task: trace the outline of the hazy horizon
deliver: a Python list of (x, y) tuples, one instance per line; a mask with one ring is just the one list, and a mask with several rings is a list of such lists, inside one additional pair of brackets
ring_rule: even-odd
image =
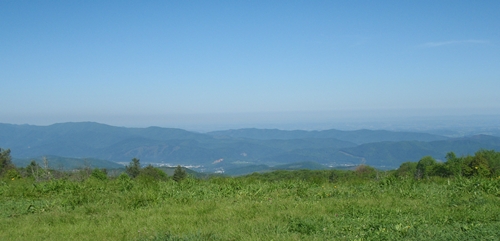
[(46, 126), (54, 124), (70, 122), (94, 122), (114, 126), (133, 128), (159, 127), (166, 128), (178, 128), (198, 132), (204, 132), (233, 129), (251, 128), (293, 130), (324, 130), (328, 129), (349, 130), (369, 129), (376, 130), (417, 131), (454, 130), (487, 129), (499, 129), (498, 122), (500, 115), (487, 114), (459, 115), (451, 113), (438, 115), (414, 115), (410, 114), (402, 115), (401, 113), (382, 116), (371, 116), (364, 112), (344, 112), (341, 117), (338, 112), (292, 112), (286, 113), (281, 112), (277, 113), (244, 113), (200, 114), (169, 116), (124, 116), (118, 120), (114, 117), (108, 119), (103, 117), (90, 119), (78, 118), (63, 118), (57, 117), (41, 118), (38, 122), (6, 121), (0, 123), (24, 125)]
[(44, 125), (65, 122), (91, 121), (119, 126), (136, 127), (159, 126), (201, 131), (233, 128), (256, 127), (289, 129), (430, 128), (429, 118), (446, 127), (446, 120), (452, 125), (471, 125), (485, 117), (489, 125), (500, 118), (500, 32), (500, 1), (419, 1), (415, 2), (397, 1), (191, 1), (187, 2), (159, 1), (83, 1), (0, 1), (0, 82), (3, 91), (0, 97), (0, 123)]

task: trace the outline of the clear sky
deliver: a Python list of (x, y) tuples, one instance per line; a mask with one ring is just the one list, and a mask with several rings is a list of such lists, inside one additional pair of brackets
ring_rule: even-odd
[(246, 127), (260, 123), (328, 122), (344, 118), (391, 118), (401, 116), (500, 114), (500, 1), (238, 1), (25, 1), (1, 0), (0, 5), (0, 123), (43, 125), (71, 121), (93, 121), (122, 126), (192, 127), (206, 125), (239, 125)]

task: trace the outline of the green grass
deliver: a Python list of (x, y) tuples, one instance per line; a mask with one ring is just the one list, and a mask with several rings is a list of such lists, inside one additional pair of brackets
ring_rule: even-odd
[(441, 179), (418, 181), (407, 179), (383, 178), (379, 180), (326, 182), (321, 183), (297, 180), (265, 181), (248, 178), (225, 178), (219, 177), (207, 180), (187, 179), (179, 183), (173, 181), (159, 182), (144, 182), (123, 178), (107, 181), (99, 181), (91, 178), (82, 182), (59, 180), (37, 183), (29, 179), (7, 180), (0, 182), (0, 240), (497, 240), (500, 235), (500, 179)]

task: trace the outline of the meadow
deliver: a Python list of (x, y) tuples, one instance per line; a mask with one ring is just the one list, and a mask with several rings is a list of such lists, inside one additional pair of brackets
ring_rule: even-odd
[[(376, 177), (362, 177), (335, 175), (330, 171), (283, 171), (266, 175), (257, 174), (240, 177), (213, 177), (206, 179), (187, 178), (177, 182), (170, 177), (163, 181), (145, 178), (131, 178), (125, 174), (112, 178), (100, 178), (94, 175), (79, 179), (63, 178), (40, 180), (24, 177), (4, 178), (0, 183), (0, 240), (497, 240), (500, 235), (500, 178), (449, 178), (433, 177), (419, 180), (405, 177), (397, 177), (386, 172), (379, 172)], [(338, 171), (337, 174), (348, 173), (353, 171)]]

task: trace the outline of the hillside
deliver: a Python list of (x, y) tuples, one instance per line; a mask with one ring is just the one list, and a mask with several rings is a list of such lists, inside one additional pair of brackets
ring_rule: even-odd
[(447, 139), (446, 137), (432, 134), (412, 132), (397, 132), (381, 130), (366, 130), (346, 131), (336, 130), (312, 131), (308, 131), (296, 130), (290, 131), (274, 129), (258, 129), (250, 128), (248, 129), (244, 129), (208, 132), (210, 133), (207, 133), (215, 137), (220, 137), (241, 138), (262, 140), (279, 139), (283, 140), (313, 138), (331, 138), (359, 144), (386, 141), (407, 141), (411, 140), (420, 141), (434, 141)]
[(447, 153), (452, 151), (459, 156), (466, 155), (472, 155), (477, 151), (481, 149), (496, 150), (500, 150), (500, 138), (498, 137), (483, 135), (477, 135), (475, 136), (465, 137), (439, 141), (427, 142), (412, 141), (410, 142), (384, 142), (364, 144), (355, 147), (342, 149), (340, 152), (355, 156), (364, 158), (366, 164), (374, 166), (383, 166), (397, 168), (403, 161), (417, 161), (424, 156), (431, 156), (439, 160), (444, 160)]
[(471, 154), (480, 149), (489, 149), (500, 150), (500, 137), (481, 135), (453, 139), (426, 133), (373, 130), (342, 131), (338, 130), (310, 131), (291, 131), (260, 129), (246, 129), (212, 132), (204, 134), (179, 129), (155, 127), (143, 128), (133, 128), (117, 127), (91, 122), (81, 122), (79, 123), (65, 123), (43, 126), (0, 124), (0, 148), (11, 148), (13, 157), (22, 160), (47, 156), (57, 159), (51, 156), (64, 157), (67, 161), (62, 166), (74, 166), (70, 160), (79, 159), (87, 159), (106, 160), (112, 162), (128, 163), (133, 157), (141, 159), (142, 163), (154, 163), (174, 165), (188, 165), (197, 166), (197, 171), (211, 172), (241, 168), (249, 166), (261, 167), (265, 165), (270, 167), (302, 162), (313, 162), (328, 166), (334, 166), (366, 164), (381, 168), (396, 168), (404, 161), (416, 161), (427, 154), (442, 160), (448, 152), (453, 151), (459, 155)]

